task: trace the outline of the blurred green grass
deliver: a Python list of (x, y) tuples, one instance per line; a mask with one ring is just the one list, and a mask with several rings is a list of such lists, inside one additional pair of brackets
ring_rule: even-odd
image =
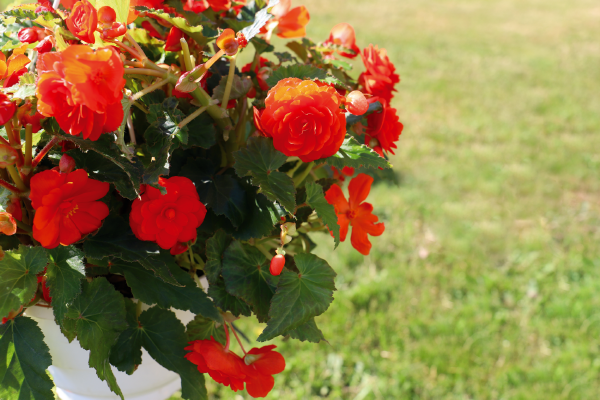
[[(312, 344), (274, 339), (288, 363), (268, 399), (594, 399), (600, 389), (600, 189), (600, 92), (597, 85), (600, 66), (600, 4), (595, 0), (413, 0), (329, 1), (303, 0), (312, 15), (307, 34), (315, 40), (325, 40), (332, 25), (347, 21), (355, 27), (360, 48), (372, 43), (386, 48), (402, 79), (394, 103), (405, 126), (393, 164), (401, 180), (401, 186), (375, 185), (369, 200), (387, 227), (383, 236), (374, 239), (372, 255), (363, 259), (347, 242), (333, 253), (333, 244), (326, 235), (316, 237), (322, 244), (316, 251), (338, 271), (336, 299), (328, 311), (316, 320), (330, 343)], [(211, 399), (247, 399), (248, 395), (208, 382)], [(237, 324), (253, 339), (263, 327), (247, 319)]]

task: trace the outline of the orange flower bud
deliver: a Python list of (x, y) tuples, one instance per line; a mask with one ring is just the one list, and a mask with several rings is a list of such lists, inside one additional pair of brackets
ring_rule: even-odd
[(12, 215), (6, 212), (0, 212), (0, 232), (8, 236), (14, 235), (17, 230), (17, 225), (15, 220)]
[(33, 28), (21, 28), (18, 33), (18, 38), (21, 43), (25, 43), (29, 44), (37, 42), (39, 40), (37, 31)]
[(351, 114), (359, 116), (364, 114), (368, 109), (369, 105), (367, 100), (363, 93), (359, 91), (351, 91), (346, 98), (346, 108)]
[(238, 42), (235, 38), (235, 34), (233, 30), (229, 28), (226, 28), (217, 39), (216, 43), (219, 48), (225, 52), (228, 56), (232, 56), (236, 54), (238, 50), (239, 46)]
[(270, 266), (270, 273), (275, 276), (276, 276), (280, 275), (282, 271), (285, 264), (285, 258), (282, 254), (278, 254), (271, 259)]
[(88, 43), (93, 44), (95, 43), (94, 33), (98, 24), (98, 18), (97, 11), (88, 0), (82, 0), (75, 3), (70, 15), (65, 21), (69, 30), (79, 39)]
[(102, 29), (110, 29), (117, 18), (115, 10), (109, 6), (102, 6), (98, 11), (98, 27)]
[(14, 165), (19, 158), (17, 150), (10, 146), (5, 144), (0, 144), (0, 168), (5, 168), (8, 166)]
[(61, 173), (68, 173), (72, 172), (75, 168), (76, 167), (75, 160), (70, 156), (66, 154), (63, 154), (59, 162), (59, 169)]

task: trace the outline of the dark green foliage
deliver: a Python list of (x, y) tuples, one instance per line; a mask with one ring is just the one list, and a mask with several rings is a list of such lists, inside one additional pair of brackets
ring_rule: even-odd
[(81, 292), (81, 279), (85, 277), (85, 269), (83, 261), (83, 252), (73, 246), (66, 247), (60, 246), (54, 249), (48, 250), (49, 260), (47, 267), (47, 283), (52, 299), (52, 306), (57, 323), (61, 323), (67, 311), (68, 306)]
[(347, 135), (342, 145), (336, 154), (330, 157), (323, 159), (326, 163), (341, 170), (343, 167), (347, 166), (356, 168), (362, 166), (376, 168), (391, 168), (391, 165), (385, 159), (381, 157), (374, 151), (368, 147), (358, 143), (352, 136)]

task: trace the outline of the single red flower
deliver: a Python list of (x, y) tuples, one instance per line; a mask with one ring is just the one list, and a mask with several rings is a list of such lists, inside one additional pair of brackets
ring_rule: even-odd
[(14, 115), (17, 108), (15, 104), (10, 100), (6, 94), (0, 92), (0, 125), (6, 124)]
[(244, 371), (247, 367), (242, 359), (236, 354), (224, 348), (222, 344), (216, 341), (211, 336), (211, 340), (196, 340), (190, 343), (185, 349), (191, 351), (185, 355), (188, 360), (197, 366), (199, 372), (203, 373), (207, 373), (217, 382), (230, 387), (235, 392), (244, 389), (244, 379), (247, 377)]
[(88, 0), (82, 0), (76, 2), (73, 6), (68, 18), (65, 21), (69, 31), (79, 39), (90, 44), (94, 44), (95, 40), (94, 31), (95, 33), (98, 23), (98, 17), (97, 12), (93, 5)]
[[(268, 78), (268, 74), (260, 72), (266, 72), (267, 68), (268, 68), (266, 64), (270, 62), (266, 58), (260, 57), (259, 62), (255, 67), (253, 71), (256, 75), (259, 86), (262, 91), (269, 91), (269, 86), (266, 81)], [(252, 61), (244, 66), (241, 70), (242, 73), (246, 72), (250, 72), (252, 65)], [(248, 94), (248, 98), (255, 98), (256, 92), (254, 86)]]
[(216, 12), (229, 10), (231, 7), (231, 0), (207, 0), (208, 3), (211, 9)]
[(385, 49), (380, 49), (370, 43), (369, 47), (365, 48), (361, 56), (366, 69), (359, 77), (358, 82), (365, 88), (364, 92), (377, 96), (389, 103), (393, 97), (393, 92), (396, 91), (394, 87), (400, 80), (399, 75), (395, 73), (395, 67), (388, 57)]
[(15, 234), (17, 230), (17, 226), (16, 222), (14, 218), (10, 213), (4, 212), (0, 212), (0, 233), (10, 236)]
[(177, 176), (166, 179), (159, 178), (159, 185), (166, 189), (167, 194), (162, 195), (159, 190), (148, 185), (142, 186), (143, 194), (133, 202), (129, 220), (132, 229), (137, 238), (141, 240), (156, 242), (161, 248), (175, 250), (179, 248), (177, 243), (184, 243), (195, 240), (197, 236), (197, 229), (202, 223), (207, 212), (206, 208), (199, 198), (196, 188), (190, 179)]
[(372, 246), (367, 235), (378, 236), (383, 233), (385, 228), (384, 223), (377, 223), (378, 217), (372, 214), (373, 206), (369, 203), (364, 202), (370, 191), (373, 178), (365, 174), (361, 173), (351, 180), (349, 187), (349, 202), (345, 197), (339, 185), (335, 184), (326, 192), (325, 197), (328, 203), (333, 205), (338, 218), (338, 223), (340, 227), (340, 240), (345, 241), (348, 231), (350, 225), (352, 225), (351, 243), (354, 248), (364, 255), (368, 255)]
[(279, 81), (269, 92), (265, 101), (266, 108), (262, 110), (254, 109), (254, 118), (256, 126), (265, 136), (273, 138), (273, 143), (275, 148), (288, 156), (298, 156), (304, 163), (331, 156), (338, 151), (344, 139), (346, 132), (346, 124), (344, 112), (339, 108), (344, 98), (338, 94), (334, 88), (328, 85), (321, 85), (313, 81), (294, 78), (287, 78)]
[(85, 235), (95, 231), (101, 227), (103, 221), (109, 214), (108, 206), (99, 200), (107, 194), (110, 187), (109, 183), (99, 181), (89, 178), (86, 171), (80, 169), (67, 174), (62, 174), (55, 170), (47, 170), (34, 175), (31, 180), (31, 189), (30, 198), (32, 202), (32, 207), (36, 210), (33, 227), (33, 236), (46, 248), (56, 248), (59, 244), (67, 246), (78, 241)]
[(356, 40), (354, 28), (349, 24), (345, 23), (341, 23), (334, 26), (331, 31), (328, 39), (323, 44), (331, 44), (344, 47), (344, 48), (352, 50), (352, 53), (341, 51), (339, 50), (337, 51), (341, 56), (349, 58), (354, 58), (360, 54), (360, 50), (356, 44)]
[(393, 149), (397, 148), (395, 143), (399, 138), (403, 129), (403, 124), (399, 122), (399, 118), (396, 113), (396, 109), (388, 106), (384, 102), (382, 111), (373, 113), (367, 116), (368, 124), (365, 135), (365, 144), (372, 148), (383, 157), (383, 152), (395, 154)]
[(210, 6), (207, 0), (185, 0), (184, 3), (184, 10), (189, 11), (191, 11), (195, 13), (201, 13), (208, 9)]
[(246, 389), (249, 395), (255, 398), (260, 397), (266, 397), (272, 389), (274, 385), (274, 379), (272, 375), (281, 373), (285, 368), (285, 359), (279, 352), (273, 351), (276, 345), (270, 345), (259, 348), (253, 348), (246, 354), (244, 358), (246, 379), (245, 377)]

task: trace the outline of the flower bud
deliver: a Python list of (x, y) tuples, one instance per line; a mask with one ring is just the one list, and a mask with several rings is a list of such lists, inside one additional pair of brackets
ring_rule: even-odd
[(18, 154), (17, 150), (10, 146), (5, 144), (0, 144), (0, 168), (5, 168), (8, 166), (14, 165), (18, 159)]
[(165, 44), (165, 50), (167, 51), (176, 52), (182, 50), (180, 39), (183, 38), (183, 32), (177, 28), (173, 26), (169, 32)]
[(192, 74), (193, 71), (188, 71), (181, 75), (175, 87), (175, 89), (179, 91), (184, 93), (188, 93), (192, 92), (200, 86), (196, 83), (193, 75)]
[(33, 28), (21, 28), (18, 33), (18, 38), (21, 43), (25, 43), (30, 44), (38, 41), (38, 35), (37, 31)]
[(233, 30), (229, 28), (226, 28), (217, 39), (216, 43), (219, 48), (224, 51), (226, 55), (231, 56), (235, 55), (238, 51), (239, 45), (238, 41), (235, 39), (235, 35)]
[(270, 265), (270, 272), (273, 276), (277, 276), (281, 274), (282, 271), (285, 264), (285, 258), (282, 254), (278, 254), (272, 258)]
[(0, 232), (8, 236), (14, 235), (17, 230), (17, 225), (15, 220), (12, 215), (6, 212), (0, 212)]
[(34, 49), (40, 54), (46, 53), (51, 51), (54, 46), (53, 40), (53, 36), (48, 36), (41, 40), (38, 44)]
[(369, 105), (367, 100), (363, 93), (359, 91), (351, 91), (346, 98), (346, 108), (351, 114), (359, 116), (364, 114), (368, 109)]
[(75, 168), (76, 167), (75, 160), (70, 156), (66, 154), (63, 154), (60, 160), (59, 165), (59, 169), (61, 173), (68, 173), (72, 172)]
[(4, 93), (0, 93), (0, 125), (6, 124), (13, 116), (16, 110), (16, 106)]
[(102, 6), (98, 11), (98, 27), (101, 29), (110, 29), (117, 18), (115, 10), (109, 6)]

